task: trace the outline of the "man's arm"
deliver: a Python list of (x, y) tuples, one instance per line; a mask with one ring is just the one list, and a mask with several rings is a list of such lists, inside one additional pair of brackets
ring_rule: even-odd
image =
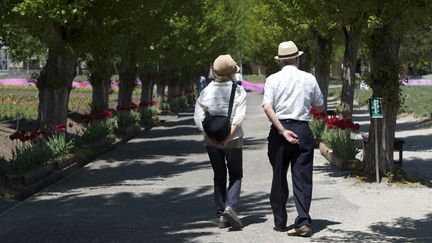
[(299, 142), (297, 134), (289, 130), (285, 129), (281, 123), (278, 119), (273, 109), (271, 104), (267, 103), (264, 103), (263, 106), (264, 111), (269, 119), (272, 123), (274, 127), (278, 130), (280, 135), (281, 135), (289, 142), (293, 144), (298, 144)]

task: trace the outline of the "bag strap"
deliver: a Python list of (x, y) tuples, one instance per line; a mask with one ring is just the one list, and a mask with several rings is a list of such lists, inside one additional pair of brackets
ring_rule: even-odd
[(229, 122), (231, 120), (231, 116), (232, 112), (234, 99), (235, 95), (236, 87), (237, 86), (235, 81), (233, 79), (232, 83), (233, 82), (229, 103), (228, 114), (228, 118)]

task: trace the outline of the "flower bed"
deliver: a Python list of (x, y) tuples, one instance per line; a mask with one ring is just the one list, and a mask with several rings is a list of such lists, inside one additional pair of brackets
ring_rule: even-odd
[(357, 160), (355, 157), (359, 150), (355, 145), (354, 141), (351, 140), (350, 136), (351, 132), (356, 132), (360, 129), (359, 124), (353, 123), (351, 119), (342, 119), (336, 116), (327, 117), (324, 113), (311, 109), (312, 120), (311, 121), (311, 129), (315, 140), (323, 141), (319, 145), (321, 153), (330, 163), (343, 170), (355, 170), (361, 168), (361, 161)]

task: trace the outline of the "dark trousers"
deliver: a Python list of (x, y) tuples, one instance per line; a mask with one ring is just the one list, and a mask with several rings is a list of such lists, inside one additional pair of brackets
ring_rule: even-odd
[(294, 225), (298, 227), (311, 224), (311, 219), (309, 213), (312, 195), (312, 178), (313, 164), (314, 142), (313, 137), (307, 122), (289, 120), (281, 122), (286, 129), (293, 131), (299, 136), (299, 144), (292, 144), (284, 139), (272, 125), (268, 139), (268, 156), (273, 169), (273, 177), (270, 197), (270, 201), (274, 217), (275, 226), (282, 228), (286, 226), (287, 222), (287, 215), (286, 206), (289, 193), (287, 179), (287, 170), (291, 162), (291, 169), (293, 188), (294, 200), (298, 215), (295, 220)]
[[(234, 209), (236, 208), (241, 188), (242, 170), (242, 148), (233, 148), (221, 149), (211, 146), (207, 146), (207, 150), (214, 173), (214, 197), (217, 210), (217, 216), (221, 216), (223, 214), (225, 207), (229, 206)], [(227, 170), (228, 168), (229, 181), (227, 189)]]

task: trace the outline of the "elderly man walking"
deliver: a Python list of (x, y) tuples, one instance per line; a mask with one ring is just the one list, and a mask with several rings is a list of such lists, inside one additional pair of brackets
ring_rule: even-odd
[[(309, 212), (312, 195), (312, 179), (314, 144), (313, 137), (309, 127), (310, 116), (309, 111), (312, 106), (318, 110), (323, 110), (323, 97), (315, 77), (311, 74), (298, 69), (299, 60), (303, 52), (299, 50), (293, 41), (279, 43), (278, 54), (275, 58), (282, 68), (279, 72), (271, 75), (266, 80), (262, 105), (267, 116), (272, 123), (268, 139), (268, 155), (273, 171), (270, 201), (274, 217), (274, 230), (283, 232), (287, 230), (289, 235), (308, 237), (312, 235), (311, 226), (312, 221)], [(294, 199), (298, 215), (296, 218), (292, 229), (288, 229), (286, 205), (289, 193), (287, 179), (287, 173), (290, 162), (293, 187)]]

